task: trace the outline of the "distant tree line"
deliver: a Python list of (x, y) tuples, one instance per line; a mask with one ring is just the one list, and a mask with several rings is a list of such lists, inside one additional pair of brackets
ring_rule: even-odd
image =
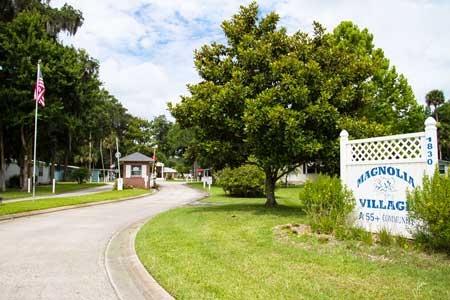
[[(58, 42), (58, 33), (75, 34), (83, 23), (83, 13), (67, 4), (59, 9), (49, 7), (49, 1), (29, 0), (7, 0), (0, 3), (0, 165), (3, 176), (7, 164), (14, 160), (20, 165), (22, 187), (30, 176), (34, 126), (34, 102), (32, 98), (38, 59), (42, 60), (41, 66), (46, 88), (46, 106), (39, 110), (38, 135), (38, 160), (66, 167), (71, 164), (88, 167), (107, 168), (115, 162), (116, 137), (123, 155), (138, 151), (152, 157), (154, 146), (158, 144), (157, 159), (183, 173), (189, 172), (193, 164), (218, 170), (248, 163), (256, 165), (265, 173), (267, 206), (275, 206), (274, 187), (277, 180), (303, 163), (317, 162), (322, 172), (337, 173), (339, 160), (339, 130), (346, 129), (355, 138), (411, 132), (422, 130), (425, 117), (432, 114), (438, 120), (441, 158), (450, 159), (450, 105), (439, 90), (430, 91), (426, 98), (427, 107), (418, 104), (405, 77), (397, 72), (381, 50), (375, 47), (372, 34), (350, 22), (342, 22), (329, 33), (320, 23), (314, 22), (312, 35), (299, 31), (289, 35), (285, 28), (278, 26), (279, 16), (274, 12), (262, 17), (256, 3), (241, 7), (240, 12), (221, 24), (227, 43), (205, 45), (194, 52), (194, 62), (202, 81), (188, 85), (190, 95), (181, 97), (181, 102), (169, 105), (169, 109), (176, 121), (172, 122), (162, 115), (150, 120), (132, 116), (115, 97), (102, 87), (99, 77), (99, 62), (84, 51)], [(0, 188), (5, 189), (4, 180)]]
[[(0, 144), (1, 190), (5, 190), (5, 167), (14, 160), (20, 167), (20, 180), (22, 188), (26, 188), (26, 179), (31, 177), (32, 171), (35, 102), (33, 100), (33, 90), (36, 78), (38, 60), (42, 60), (41, 67), (46, 89), (45, 96), (45, 107), (38, 109), (37, 160), (64, 167), (64, 176), (67, 177), (67, 166), (73, 164), (87, 167), (108, 168), (115, 162), (116, 138), (120, 139), (119, 151), (124, 154), (138, 151), (151, 156), (153, 144), (159, 143), (160, 160), (171, 156), (169, 147), (165, 144), (169, 129), (173, 124), (163, 116), (158, 116), (153, 122), (130, 115), (117, 98), (103, 88), (99, 78), (99, 63), (85, 51), (61, 44), (58, 39), (58, 34), (63, 32), (74, 35), (83, 23), (82, 12), (66, 4), (59, 9), (49, 7), (49, 1), (27, 0), (16, 1), (8, 0), (0, 2)], [(51, 168), (52, 178), (55, 170)]]

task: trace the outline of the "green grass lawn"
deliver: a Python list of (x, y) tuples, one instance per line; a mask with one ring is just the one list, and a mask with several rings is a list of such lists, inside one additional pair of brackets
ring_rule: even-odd
[[(59, 194), (95, 187), (105, 185), (104, 183), (85, 183), (79, 184), (75, 182), (57, 182), (55, 188), (55, 193)], [(14, 199), (21, 198), (30, 197), (33, 195), (25, 191), (21, 191), (16, 188), (12, 189), (9, 189), (5, 192), (0, 192), (0, 197), (4, 199)], [(38, 196), (52, 195), (52, 185), (37, 185), (35, 193), (37, 197)]]
[(38, 199), (34, 201), (28, 200), (0, 204), (0, 215), (5, 215), (24, 212), (59, 207), (73, 205), (97, 202), (112, 200), (117, 200), (141, 195), (151, 192), (147, 189), (128, 189), (120, 191), (111, 191), (79, 196), (55, 198)]
[(139, 258), (156, 280), (177, 299), (450, 299), (450, 260), (439, 254), (429, 255), (412, 250), (395, 247), (370, 246), (354, 241), (324, 241), (314, 237), (297, 237), (277, 226), (290, 223), (302, 223), (304, 219), (297, 206), (299, 188), (277, 189), (277, 198), (280, 208), (264, 208), (264, 199), (229, 198), (218, 188), (212, 187), (213, 196), (204, 200), (212, 205), (182, 207), (159, 215), (143, 226), (138, 234), (135, 245)]

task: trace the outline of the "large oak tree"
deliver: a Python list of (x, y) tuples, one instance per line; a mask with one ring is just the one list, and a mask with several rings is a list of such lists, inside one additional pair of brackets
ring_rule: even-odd
[(117, 100), (101, 87), (98, 62), (84, 51), (60, 44), (57, 39), (57, 32), (67, 31), (73, 34), (81, 23), (82, 19), (81, 12), (65, 6), (60, 9), (49, 8), (48, 3), (35, 0), (10, 1), (10, 18), (0, 18), (0, 142), (1, 190), (5, 191), (5, 169), (8, 162), (15, 161), (21, 166), (22, 184), (30, 174), (30, 167), (34, 127), (34, 114), (35, 102), (31, 99), (36, 78), (36, 63), (41, 59), (41, 68), (44, 78), (46, 89), (45, 97), (46, 103), (45, 108), (39, 109), (38, 138), (38, 160), (66, 166), (70, 164), (84, 164), (88, 166), (97, 161), (99, 166), (103, 166), (98, 157), (101, 152), (100, 146), (108, 136), (115, 141), (115, 137), (121, 136), (131, 119), (126, 110)]
[(422, 107), (417, 104), (407, 80), (391, 66), (381, 50), (374, 47), (373, 37), (366, 29), (361, 30), (351, 22), (343, 22), (329, 33), (318, 23), (314, 23), (314, 31), (312, 35), (299, 31), (290, 36), (284, 27), (278, 27), (279, 16), (275, 13), (270, 13), (261, 19), (256, 2), (241, 8), (240, 12), (221, 24), (226, 37), (227, 44), (211, 43), (194, 52), (194, 62), (202, 81), (188, 86), (190, 95), (182, 97), (181, 102), (175, 105), (169, 104), (169, 108), (179, 124), (185, 128), (195, 128), (198, 147), (204, 156), (209, 158), (213, 167), (220, 168), (227, 165), (236, 166), (247, 160), (255, 163), (266, 173), (266, 206), (276, 206), (274, 191), (276, 180), (305, 162), (319, 161), (331, 172), (336, 172), (338, 164), (338, 138), (340, 130), (344, 128), (354, 137), (420, 130), (424, 117)]

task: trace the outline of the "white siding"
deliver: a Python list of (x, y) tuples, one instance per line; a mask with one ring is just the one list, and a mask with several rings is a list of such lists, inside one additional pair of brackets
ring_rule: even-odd
[(125, 168), (126, 166), (125, 174), (125, 178), (130, 178), (131, 176), (131, 165), (126, 165)]

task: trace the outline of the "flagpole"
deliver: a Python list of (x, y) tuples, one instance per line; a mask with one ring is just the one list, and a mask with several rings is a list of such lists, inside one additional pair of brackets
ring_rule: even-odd
[[(37, 124), (38, 106), (38, 102), (36, 99), (35, 104), (35, 112), (34, 141), (34, 145), (33, 164), (33, 177), (32, 181), (33, 185), (33, 190), (32, 197), (33, 203), (35, 200), (35, 190), (36, 182), (35, 178), (36, 174), (36, 155), (37, 135)], [(37, 71), (37, 77), (36, 82), (37, 82), (39, 78), (40, 66), (40, 60), (38, 60)]]

